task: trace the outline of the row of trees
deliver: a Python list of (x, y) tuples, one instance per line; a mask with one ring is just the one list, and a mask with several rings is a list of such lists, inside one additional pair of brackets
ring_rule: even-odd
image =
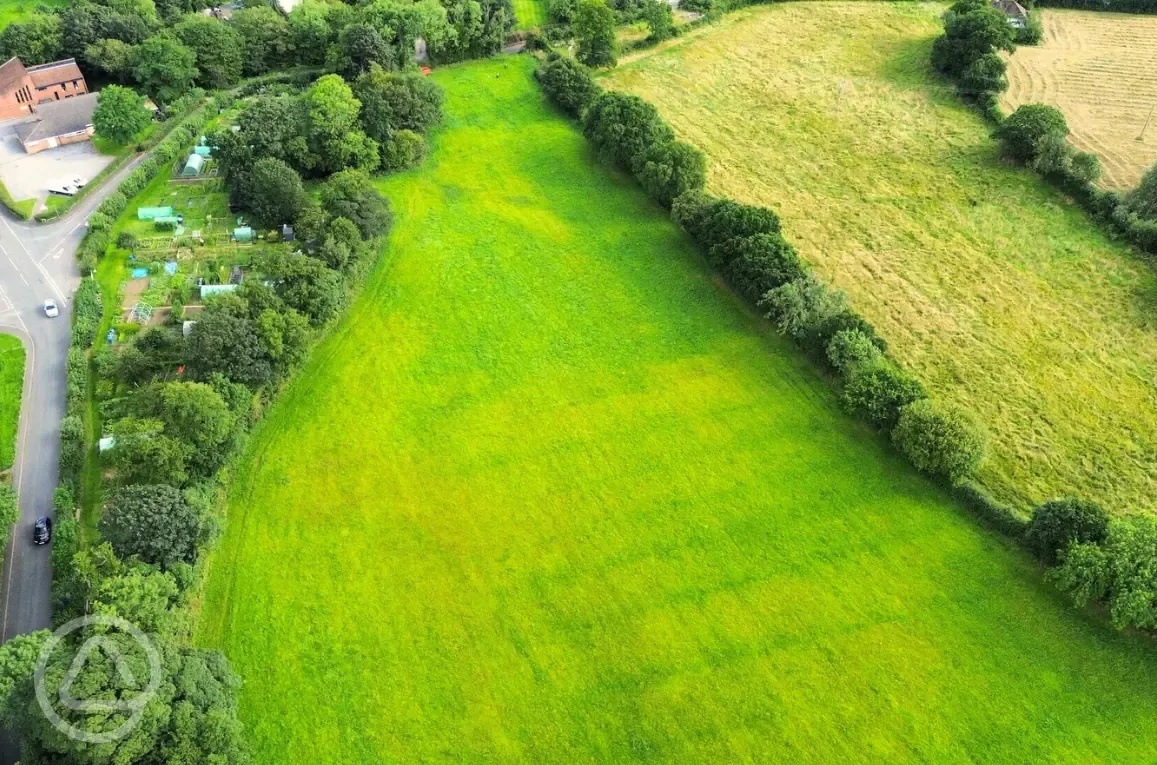
[(423, 37), (431, 61), (450, 62), (497, 53), (515, 23), (510, 0), (375, 0), (355, 6), (338, 3), (303, 3), (286, 16), (275, 4), (250, 3), (225, 21), (194, 12), (208, 3), (184, 0), (155, 7), (153, 2), (121, 0), (82, 1), (55, 12), (37, 13), (0, 31), (0, 57), (18, 56), (29, 66), (69, 55), (123, 83), (133, 83), (161, 105), (176, 99), (195, 85), (210, 89), (228, 87), (243, 77), (255, 76), (292, 65), (326, 66), (352, 79), (376, 64), (386, 70), (398, 70), (414, 62), (416, 38)]
[(887, 433), (920, 470), (957, 485), (974, 473), (985, 455), (987, 435), (967, 412), (930, 402), (922, 386), (887, 356), (887, 347), (868, 321), (850, 308), (843, 293), (824, 284), (807, 269), (781, 231), (779, 219), (771, 210), (712, 196), (704, 191), (706, 161), (699, 150), (675, 139), (673, 131), (650, 103), (631, 95), (602, 91), (585, 68), (571, 59), (551, 55), (536, 74), (549, 98), (565, 111), (581, 119), (584, 132), (605, 161), (631, 173), (657, 202), (671, 208), (673, 218), (700, 246), (712, 266), (720, 271), (741, 295), (764, 309), (777, 326), (819, 363), (826, 366), (842, 380), (842, 399), (850, 412)]

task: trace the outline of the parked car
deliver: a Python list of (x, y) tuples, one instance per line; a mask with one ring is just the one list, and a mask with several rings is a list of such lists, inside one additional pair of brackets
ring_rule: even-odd
[(77, 194), (79, 189), (75, 185), (69, 184), (60, 184), (48, 187), (49, 192), (58, 195), (71, 197)]
[(77, 177), (72, 180), (70, 185), (74, 186), (78, 189), (82, 188), (87, 184), (87, 180), (81, 177)]
[(50, 517), (41, 517), (36, 520), (33, 529), (33, 543), (37, 545), (43, 545), (47, 544), (51, 541), (53, 522)]
[(50, 299), (46, 299), (44, 302), (44, 310), (47, 317), (54, 318), (59, 315), (59, 310), (54, 300)]

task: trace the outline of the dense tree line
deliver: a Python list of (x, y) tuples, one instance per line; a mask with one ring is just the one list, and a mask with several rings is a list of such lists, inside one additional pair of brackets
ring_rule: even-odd
[(515, 22), (510, 0), (379, 0), (358, 4), (302, 4), (287, 15), (273, 5), (251, 3), (236, 11), (228, 22), (199, 13), (210, 4), (201, 0), (170, 0), (160, 3), (117, 0), (82, 0), (64, 9), (38, 12), (0, 32), (0, 57), (19, 56), (26, 65), (43, 63), (68, 55), (122, 83), (133, 85), (162, 105), (179, 97), (195, 84), (211, 90), (231, 86), (244, 77), (253, 77), (294, 65), (325, 65), (352, 80), (376, 65), (387, 71), (401, 70), (414, 61), (416, 38), (423, 37), (431, 61), (451, 62), (493, 54), (499, 50)]

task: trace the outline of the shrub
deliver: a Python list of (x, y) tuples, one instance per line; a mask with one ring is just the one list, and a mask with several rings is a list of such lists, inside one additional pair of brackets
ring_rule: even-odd
[(802, 345), (806, 345), (815, 331), (830, 318), (846, 311), (846, 298), (843, 292), (830, 288), (810, 274), (767, 292), (759, 304), (767, 309), (767, 317), (774, 322), (780, 331), (791, 337)]
[(648, 42), (659, 42), (674, 36), (675, 32), (672, 8), (666, 0), (644, 0), (643, 4), (642, 15), (646, 22), (649, 29)]
[(1047, 575), (1058, 587), (1069, 594), (1079, 607), (1095, 601), (1108, 600), (1112, 624), (1118, 629), (1133, 627), (1152, 629), (1157, 627), (1157, 567), (1152, 564), (1157, 558), (1157, 519), (1147, 514), (1135, 513), (1110, 523), (1104, 545), (1087, 542), (1072, 543), (1061, 555), (1062, 564)]
[(997, 53), (989, 53), (972, 62), (962, 73), (959, 82), (960, 89), (966, 93), (974, 95), (1004, 92), (1008, 86), (1006, 74), (1007, 66), (1003, 58)]
[(834, 334), (827, 346), (826, 353), (828, 361), (835, 370), (846, 376), (859, 367), (880, 360), (882, 354), (871, 337), (860, 329), (844, 329)]
[(804, 277), (805, 271), (794, 248), (779, 233), (762, 233), (731, 240), (736, 253), (727, 266), (726, 275), (733, 286), (750, 301), (757, 302), (771, 290)]
[(137, 237), (130, 232), (126, 231), (122, 231), (117, 238), (116, 243), (117, 249), (134, 250), (139, 244)]
[(1038, 14), (1035, 11), (1030, 13), (1029, 17), (1024, 27), (1016, 30), (1014, 40), (1017, 45), (1035, 45), (1040, 43), (1043, 38), (1044, 30)]
[(967, 481), (956, 487), (956, 494), (965, 506), (989, 527), (1015, 540), (1021, 540), (1028, 526), (1028, 520), (1014, 508), (995, 499), (982, 488), (975, 484)]
[(107, 196), (95, 210), (111, 220), (115, 219), (123, 212), (127, 205), (126, 197), (118, 191), (114, 191)]
[(154, 230), (161, 232), (170, 232), (174, 231), (176, 225), (173, 221), (156, 219), (158, 220), (154, 220)]
[(951, 77), (958, 77), (982, 57), (1003, 50), (1011, 52), (1014, 48), (1012, 30), (1003, 14), (986, 3), (973, 0), (965, 0), (953, 6), (945, 17), (945, 34), (935, 41), (932, 51), (932, 63), (935, 68)]
[(1040, 104), (1028, 104), (1020, 107), (1001, 123), (994, 133), (995, 137), (1002, 141), (1005, 154), (1014, 159), (1024, 162), (1031, 162), (1051, 142), (1064, 139), (1069, 133), (1067, 123), (1062, 113), (1053, 106)]
[(973, 473), (983, 460), (987, 446), (987, 435), (967, 411), (955, 406), (934, 405), (929, 399), (918, 399), (902, 409), (898, 423), (892, 433), (893, 442), (911, 461), (918, 470), (957, 485)]
[(576, 0), (549, 0), (547, 11), (547, 18), (552, 24), (567, 25), (572, 24), (576, 9)]
[(1026, 545), (1047, 565), (1054, 565), (1062, 552), (1074, 543), (1101, 544), (1108, 534), (1109, 517), (1101, 506), (1093, 502), (1070, 497), (1047, 502), (1037, 507), (1034, 511), (1025, 536)]
[(663, 206), (670, 206), (674, 199), (690, 191), (702, 189), (706, 178), (706, 158), (700, 150), (681, 141), (672, 141), (653, 145), (644, 152), (637, 170), (637, 178), (645, 191)]
[(570, 58), (552, 54), (545, 63), (538, 67), (535, 74), (548, 98), (564, 111), (574, 117), (579, 117), (588, 104), (599, 95), (601, 89), (595, 82), (589, 69)]
[(418, 133), (408, 130), (398, 130), (381, 147), (381, 162), (382, 170), (389, 172), (411, 168), (421, 163), (426, 153), (426, 144), (424, 138)]
[(99, 211), (93, 211), (87, 219), (88, 231), (107, 231), (111, 225), (111, 221), (106, 215)]
[(636, 96), (615, 92), (606, 92), (597, 97), (589, 106), (584, 115), (583, 124), (584, 135), (590, 139), (603, 159), (624, 169), (634, 171), (650, 148), (656, 145), (672, 141), (674, 137), (672, 130), (661, 118), (654, 106)]
[(874, 363), (862, 366), (854, 370), (847, 380), (844, 388), (842, 400), (847, 409), (855, 416), (881, 429), (890, 430), (896, 426), (903, 408), (916, 401), (927, 397), (926, 391), (920, 383), (889, 360), (881, 359)]

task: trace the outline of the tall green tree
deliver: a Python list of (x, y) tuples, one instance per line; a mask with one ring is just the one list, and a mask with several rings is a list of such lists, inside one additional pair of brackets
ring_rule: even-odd
[(144, 99), (132, 89), (115, 85), (108, 85), (100, 91), (98, 97), (98, 104), (93, 114), (93, 124), (97, 135), (108, 139), (119, 145), (126, 144), (147, 127), (151, 120), (151, 115), (144, 105)]
[(361, 131), (358, 117), (361, 105), (343, 79), (336, 75), (327, 75), (318, 79), (307, 93), (305, 98), (308, 110), (309, 134), (309, 148), (319, 159), (319, 169), (323, 172), (337, 172), (347, 168), (375, 169), (379, 163), (378, 144)]
[(86, 63), (104, 72), (122, 84), (126, 82), (132, 72), (132, 57), (133, 47), (126, 43), (115, 39), (102, 39), (91, 45), (85, 50), (83, 58)]
[(281, 160), (274, 158), (263, 158), (254, 164), (251, 177), (252, 186), (260, 191), (253, 195), (251, 210), (258, 220), (272, 226), (291, 222), (295, 219), (303, 204), (306, 196), (300, 177), (296, 171)]
[(0, 34), (0, 59), (5, 60), (12, 57), (17, 57), (27, 66), (49, 62), (58, 58), (63, 50), (63, 29), (59, 16), (39, 13), (34, 13), (21, 22), (8, 24)]
[(396, 67), (396, 53), (392, 46), (385, 40), (376, 28), (365, 22), (350, 25), (343, 29), (333, 50), (331, 66), (347, 79), (352, 80), (367, 71), (374, 65), (391, 69)]
[(615, 32), (616, 28), (616, 21), (614, 13), (604, 0), (578, 0), (573, 24), (573, 28), (578, 45), (576, 56), (581, 63), (593, 67), (613, 67), (616, 63), (617, 57)]
[(385, 144), (396, 130), (408, 130), (418, 133), (424, 133), (442, 118), (443, 92), (437, 84), (422, 76), (390, 73), (377, 66), (357, 79), (353, 86), (353, 94), (361, 103), (360, 119), (366, 134), (381, 144)]
[(173, 32), (182, 43), (195, 53), (195, 63), (199, 71), (198, 84), (209, 89), (217, 89), (232, 85), (240, 79), (243, 65), (243, 40), (234, 27), (219, 20), (192, 13), (173, 28)]
[(197, 513), (187, 504), (178, 489), (164, 485), (134, 485), (120, 488), (110, 496), (99, 521), (101, 534), (112, 546), (117, 555), (122, 558), (137, 556), (143, 561), (168, 568), (180, 562), (191, 563), (195, 561), (202, 525)]
[(165, 104), (177, 99), (190, 90), (199, 73), (195, 64), (196, 58), (194, 52), (173, 38), (154, 36), (134, 48), (132, 62), (134, 77), (147, 94), (158, 104)]
[(234, 14), (231, 23), (244, 41), (244, 56), (243, 71), (246, 76), (260, 75), (277, 68), (287, 62), (292, 49), (292, 38), (289, 23), (283, 14), (267, 6), (259, 6), (241, 10)]

